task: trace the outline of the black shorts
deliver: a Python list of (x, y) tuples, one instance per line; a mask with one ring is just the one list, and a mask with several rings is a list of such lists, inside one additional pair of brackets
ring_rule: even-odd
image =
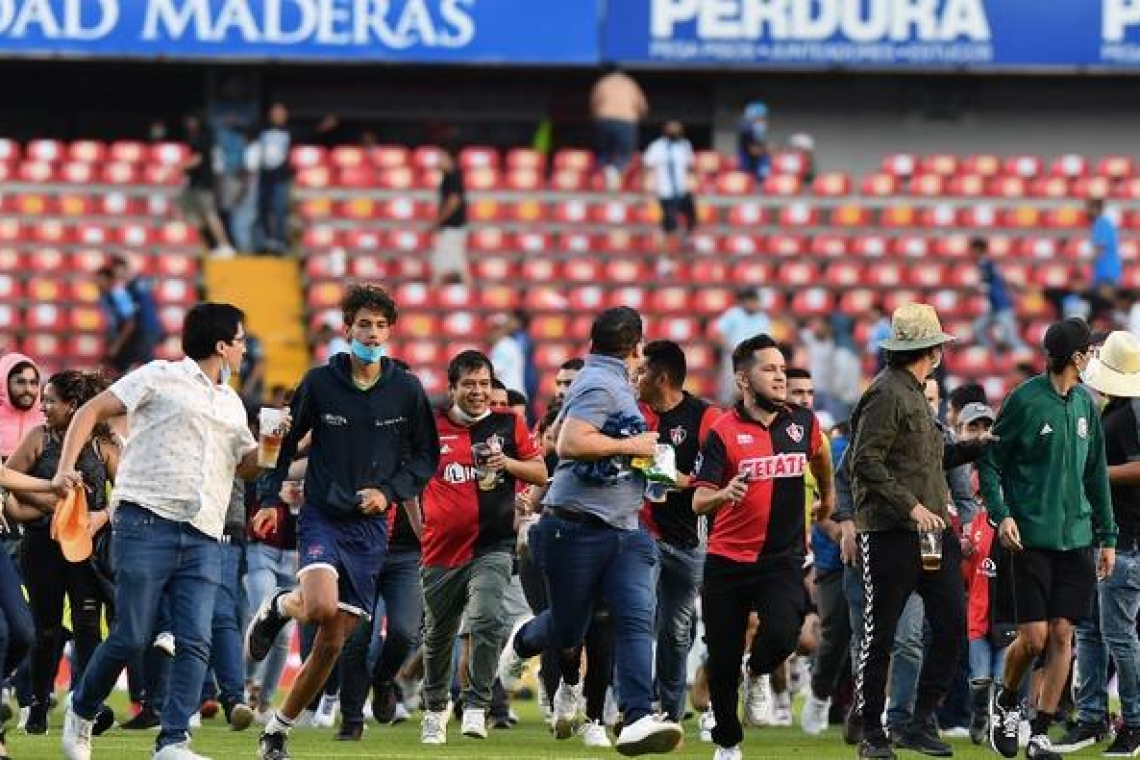
[(1012, 552), (1010, 564), (1012, 571), (1015, 620), (1018, 624), (1065, 618), (1075, 623), (1091, 615), (1097, 580), (1092, 548), (1061, 551), (1029, 548), (1021, 552)]
[(686, 230), (690, 232), (696, 227), (696, 210), (692, 194), (687, 194), (678, 198), (659, 198), (662, 215), (662, 226), (665, 233), (672, 233), (678, 230), (680, 218), (684, 218)]

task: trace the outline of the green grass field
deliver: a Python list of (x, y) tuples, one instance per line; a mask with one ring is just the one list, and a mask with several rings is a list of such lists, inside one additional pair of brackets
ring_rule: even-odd
[[(511, 730), (492, 731), (487, 741), (465, 738), (454, 721), (449, 726), (449, 744), (441, 747), (420, 746), (418, 717), (397, 727), (381, 727), (372, 722), (360, 743), (333, 741), (333, 729), (298, 729), (293, 731), (289, 745), (293, 757), (302, 760), (340, 760), (346, 758), (391, 758), (395, 760), (451, 760), (513, 758), (553, 758), (569, 760), (622, 757), (613, 750), (587, 750), (577, 738), (557, 742), (540, 723), (533, 701), (516, 704), (524, 722)], [(854, 748), (844, 745), (837, 727), (818, 737), (808, 737), (797, 728), (767, 729), (748, 729), (743, 748), (747, 760), (856, 758)], [(204, 721), (202, 729), (196, 732), (192, 748), (216, 760), (255, 759), (258, 726), (241, 733), (231, 732), (219, 719)], [(115, 729), (96, 739), (94, 760), (142, 760), (151, 756), (155, 732), (127, 732)], [(16, 760), (61, 758), (59, 746), (61, 711), (56, 709), (49, 736), (27, 736), (13, 730), (9, 732), (9, 751)], [(686, 724), (686, 744), (668, 757), (712, 759), (713, 745), (699, 743), (695, 721)], [(998, 756), (986, 749), (973, 746), (967, 739), (954, 742), (955, 758), (994, 760)], [(1077, 753), (1069, 757), (1099, 757), (1105, 746)], [(919, 754), (900, 751), (900, 758), (922, 758)]]

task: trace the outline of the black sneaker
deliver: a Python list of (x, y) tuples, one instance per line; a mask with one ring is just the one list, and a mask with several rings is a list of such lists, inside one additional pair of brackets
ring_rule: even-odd
[(160, 725), (161, 721), (158, 715), (150, 705), (144, 705), (136, 715), (121, 725), (120, 727), (125, 730), (142, 730), (154, 728)]
[(113, 709), (108, 706), (104, 705), (97, 713), (93, 723), (92, 732), (93, 736), (100, 736), (113, 727), (115, 720), (115, 715)]
[(911, 723), (892, 735), (898, 747), (915, 751), (928, 755), (938, 757), (950, 757), (954, 754), (950, 745), (941, 740), (937, 725), (932, 714), (924, 717), (916, 717)]
[(843, 729), (843, 737), (845, 744), (853, 746), (859, 744), (863, 737), (863, 726), (861, 713), (853, 703), (846, 716)]
[(865, 759), (882, 760), (896, 760), (897, 756), (894, 751), (890, 741), (884, 733), (880, 732), (864, 735), (859, 743), (858, 756), (861, 760)]
[(267, 733), (263, 732), (259, 738), (259, 760), (290, 760), (290, 756), (287, 749), (286, 744), (287, 736), (283, 733)]
[(1104, 753), (1105, 757), (1135, 757), (1140, 754), (1140, 727), (1136, 727), (1124, 725), (1118, 729), (1115, 739)]
[(1026, 757), (1032, 760), (1062, 760), (1063, 756), (1059, 753), (1055, 751), (1050, 739), (1046, 734), (1037, 734), (1031, 736), (1028, 744), (1026, 748)]
[(268, 654), (280, 632), (288, 622), (289, 618), (283, 616), (277, 612), (277, 602), (279, 598), (289, 592), (281, 589), (269, 597), (261, 606), (247, 629), (246, 638), (246, 652), (249, 658), (257, 662), (262, 661)]
[(980, 745), (984, 742), (988, 734), (989, 723), (988, 718), (988, 711), (984, 708), (975, 710), (972, 716), (969, 728), (969, 735), (973, 744)]
[(48, 703), (45, 701), (34, 701), (30, 707), (28, 717), (25, 723), (24, 730), (26, 734), (33, 735), (46, 735), (48, 732)]
[(1004, 687), (1000, 687), (995, 690), (990, 702), (990, 718), (989, 741), (992, 749), (1007, 758), (1017, 757), (1019, 749), (1018, 742), (1021, 717), (1021, 711), (1020, 704), (1013, 707), (1005, 707), (1001, 704), (1000, 700), (1005, 691)]
[(377, 682), (374, 687), (374, 691), (372, 703), (373, 714), (377, 722), (383, 725), (391, 724), (395, 716), (396, 707), (398, 700), (396, 685), (391, 681)]
[(343, 722), (338, 732), (334, 738), (337, 741), (361, 741), (364, 730), (364, 726), (363, 721), (360, 722), (353, 721), (349, 722)]
[(1078, 722), (1069, 729), (1058, 742), (1052, 746), (1055, 751), (1065, 754), (1075, 752), (1108, 739), (1108, 727), (1103, 723), (1092, 723)]

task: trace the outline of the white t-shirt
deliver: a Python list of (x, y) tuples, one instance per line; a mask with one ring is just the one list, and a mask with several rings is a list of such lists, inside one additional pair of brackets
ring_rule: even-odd
[(689, 177), (695, 163), (694, 153), (690, 142), (683, 138), (675, 140), (662, 137), (651, 143), (644, 156), (644, 164), (655, 171), (655, 189), (658, 197), (662, 199), (672, 199), (682, 197), (690, 192)]

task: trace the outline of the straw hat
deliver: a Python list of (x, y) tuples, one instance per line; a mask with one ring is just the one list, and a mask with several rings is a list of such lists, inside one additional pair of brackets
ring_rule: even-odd
[(57, 540), (66, 559), (73, 563), (86, 561), (92, 554), (93, 546), (89, 528), (90, 521), (84, 488), (77, 488), (70, 491), (69, 495), (58, 503), (52, 518), (51, 529), (51, 537)]
[(1097, 391), (1108, 396), (1123, 398), (1140, 397), (1140, 341), (1132, 333), (1124, 331), (1115, 331), (1109, 334), (1096, 356), (1091, 359), (1083, 374), (1084, 383)]
[(908, 351), (929, 348), (956, 340), (955, 337), (943, 332), (936, 312), (930, 305), (918, 303), (907, 303), (897, 308), (892, 315), (890, 337), (880, 342), (878, 347), (891, 351)]

